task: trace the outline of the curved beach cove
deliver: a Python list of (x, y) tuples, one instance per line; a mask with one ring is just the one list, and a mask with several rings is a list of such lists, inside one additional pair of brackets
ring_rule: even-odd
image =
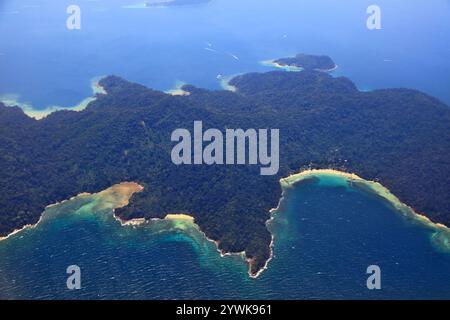
[[(16, 232), (0, 245), (0, 298), (154, 299), (159, 298), (215, 298), (219, 299), (234, 298), (254, 299), (313, 298), (449, 298), (450, 286), (448, 271), (450, 267), (449, 230), (444, 226), (434, 224), (403, 204), (379, 184), (363, 180), (355, 175), (329, 170), (308, 170), (281, 180), (283, 197), (267, 224), (273, 235), (272, 257), (265, 270), (255, 279), (249, 278), (243, 254), (222, 256), (217, 252), (217, 245), (208, 239), (188, 214), (169, 214), (163, 219), (122, 221), (113, 216), (114, 209), (126, 206), (131, 196), (143, 188), (135, 183), (122, 183), (96, 194), (83, 194), (47, 208), (38, 224)], [(376, 292), (365, 289), (365, 269), (372, 264), (379, 264), (383, 273), (383, 290)], [(82, 289), (74, 292), (65, 288), (65, 269), (72, 264), (78, 264), (82, 271)]]
[(97, 99), (97, 94), (106, 94), (105, 90), (99, 83), (104, 77), (100, 75), (99, 77), (95, 77), (90, 80), (90, 86), (92, 91), (92, 95), (84, 99), (74, 106), (49, 106), (43, 109), (37, 109), (30, 103), (21, 101), (20, 96), (18, 95), (0, 95), (0, 101), (7, 106), (18, 106), (23, 110), (25, 114), (34, 119), (38, 120), (42, 119), (46, 117), (50, 114), (54, 112), (62, 110), (81, 111), (85, 109), (89, 104)]
[(450, 228), (442, 224), (434, 223), (427, 217), (414, 211), (414, 209), (403, 203), (385, 187), (378, 182), (365, 180), (353, 173), (348, 173), (331, 169), (307, 170), (280, 180), (280, 182), (284, 192), (292, 188), (298, 183), (315, 178), (319, 180), (319, 184), (330, 186), (342, 186), (350, 188), (358, 189), (376, 196), (382, 199), (398, 213), (412, 223), (416, 223), (428, 229), (432, 232), (431, 239), (436, 248), (445, 252), (450, 252)]

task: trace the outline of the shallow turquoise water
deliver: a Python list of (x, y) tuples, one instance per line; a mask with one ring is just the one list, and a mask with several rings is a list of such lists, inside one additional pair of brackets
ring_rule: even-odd
[[(450, 298), (450, 254), (435, 249), (430, 242), (431, 231), (405, 220), (387, 204), (376, 197), (365, 192), (323, 182), (319, 183), (302, 184), (289, 192), (271, 227), (275, 235), (274, 258), (265, 272), (257, 280), (247, 277), (247, 267), (240, 256), (220, 257), (213, 243), (209, 242), (194, 227), (182, 230), (170, 222), (156, 222), (138, 227), (123, 227), (107, 212), (91, 212), (86, 204), (90, 199), (78, 199), (50, 209), (42, 223), (35, 229), (28, 230), (0, 243), (0, 298), (129, 299), (312, 299), (327, 298), (334, 299), (353, 298), (376, 299), (415, 299)], [(382, 290), (372, 292), (366, 288), (366, 267), (374, 264), (379, 265), (382, 272)], [(74, 264), (81, 267), (82, 290), (71, 291), (66, 288), (66, 267)]]

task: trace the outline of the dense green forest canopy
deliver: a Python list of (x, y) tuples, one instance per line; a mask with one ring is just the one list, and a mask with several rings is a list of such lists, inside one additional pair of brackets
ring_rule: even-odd
[[(306, 168), (334, 168), (355, 173), (368, 180), (378, 180), (404, 202), (434, 220), (450, 226), (450, 109), (438, 100), (415, 90), (395, 89), (360, 92), (348, 78), (334, 78), (322, 72), (304, 71), (297, 73), (282, 72), (252, 73), (236, 77), (230, 83), (237, 87), (237, 92), (211, 91), (189, 86), (183, 88), (192, 94), (185, 96), (172, 96), (111, 75), (100, 82), (108, 94), (102, 94), (82, 112), (58, 111), (39, 121), (27, 117), (20, 108), (0, 105), (0, 236), (27, 224), (36, 223), (47, 205), (69, 198), (81, 192), (97, 192), (122, 181), (135, 181), (146, 188), (132, 198), (129, 206), (116, 212), (123, 219), (162, 217), (169, 213), (191, 213), (207, 236), (219, 242), (219, 247), (228, 252), (246, 252), (252, 273), (257, 272), (269, 257), (271, 236), (265, 224), (269, 217), (269, 210), (277, 206), (281, 193), (279, 178)], [(201, 120), (208, 128), (280, 128), (280, 170), (277, 176), (260, 176), (258, 167), (245, 165), (236, 166), (176, 166), (171, 161), (171, 132), (178, 128), (192, 128), (194, 120)]]

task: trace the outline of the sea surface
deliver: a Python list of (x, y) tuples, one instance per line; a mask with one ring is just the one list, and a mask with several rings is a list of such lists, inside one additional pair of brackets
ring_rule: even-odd
[[(450, 104), (450, 41), (450, 0), (398, 0), (376, 0), (381, 9), (382, 30), (367, 30), (367, 7), (374, 2), (370, 0), (349, 0), (344, 2), (331, 0), (214, 0), (199, 5), (147, 8), (142, 8), (142, 0), (0, 0), (0, 100), (6, 100), (37, 109), (43, 109), (53, 106), (73, 107), (92, 94), (90, 80), (95, 77), (114, 74), (159, 90), (169, 90), (181, 82), (212, 89), (220, 89), (221, 77), (252, 71), (269, 71), (259, 61), (294, 55), (299, 52), (330, 55), (339, 66), (336, 75), (345, 75), (354, 81), (361, 90), (397, 87), (405, 87), (422, 90)], [(81, 10), (81, 30), (67, 30), (66, 25), (66, 8), (73, 3), (79, 5)]]
[[(182, 82), (219, 91), (223, 77), (246, 72), (271, 70), (260, 61), (293, 55), (299, 52), (330, 55), (340, 67), (333, 75), (344, 75), (353, 80), (361, 90), (398, 87), (419, 89), (450, 104), (450, 2), (445, 0), (377, 1), (382, 10), (382, 30), (370, 31), (366, 28), (366, 8), (373, 2), (362, 0), (337, 1), (259, 0), (216, 0), (198, 5), (163, 8), (140, 8), (139, 1), (113, 0), (78, 0), (82, 13), (82, 29), (74, 32), (66, 29), (66, 7), (75, 1), (26, 0), (0, 0), (0, 100), (18, 103), (28, 110), (42, 110), (53, 106), (74, 107), (91, 94), (91, 79), (112, 73), (160, 90), (171, 90)], [(214, 246), (194, 225), (170, 221), (154, 221), (141, 226), (122, 226), (113, 218), (111, 209), (97, 205), (103, 200), (97, 196), (84, 196), (47, 209), (40, 224), (0, 242), (0, 298), (67, 299), (317, 299), (363, 298), (368, 299), (450, 299), (450, 254), (433, 243), (431, 230), (405, 218), (385, 201), (367, 192), (323, 177), (319, 182), (299, 185), (288, 192), (270, 227), (275, 237), (274, 256), (267, 269), (256, 279), (248, 278), (246, 265), (241, 256), (221, 257)], [(66, 288), (66, 267), (77, 264), (81, 269), (82, 289), (71, 291)], [(368, 265), (378, 265), (381, 269), (382, 290), (367, 290)]]
[[(214, 243), (206, 239), (203, 233), (194, 224), (181, 221), (152, 221), (140, 226), (123, 226), (114, 218), (110, 209), (99, 205), (104, 199), (96, 195), (79, 197), (46, 210), (42, 221), (34, 229), (27, 229), (0, 243), (0, 298), (7, 299), (282, 299), (450, 299), (450, 251), (434, 246), (431, 240), (433, 231), (405, 218), (387, 202), (368, 192), (352, 186), (340, 178), (323, 176), (316, 181), (300, 184), (287, 191), (280, 209), (274, 215), (270, 228), (274, 235), (274, 256), (267, 269), (256, 280), (248, 277), (246, 263), (241, 255), (220, 257)], [(66, 268), (75, 264), (81, 268), (81, 290), (68, 290), (66, 286)], [(371, 265), (378, 265), (381, 270), (381, 290), (368, 290), (366, 268)]]

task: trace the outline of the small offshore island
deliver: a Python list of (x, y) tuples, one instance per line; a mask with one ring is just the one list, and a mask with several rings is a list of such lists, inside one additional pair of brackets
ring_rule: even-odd
[(267, 61), (262, 62), (265, 65), (272, 65), (278, 68), (284, 69), (288, 71), (299, 71), (303, 70), (314, 71), (330, 72), (336, 70), (337, 66), (332, 59), (328, 56), (311, 55), (302, 53), (298, 53), (295, 57), (290, 57)]
[[(273, 236), (268, 227), (283, 190), (290, 184), (298, 182), (297, 172), (309, 172), (313, 169), (334, 169), (333, 174), (348, 172), (356, 174), (346, 182), (372, 190), (400, 208), (407, 216), (430, 226), (436, 235), (433, 240), (443, 246), (448, 245), (448, 228), (450, 221), (450, 139), (450, 108), (438, 100), (416, 90), (404, 89), (391, 89), (362, 92), (346, 77), (335, 77), (314, 69), (331, 67), (331, 63), (316, 63), (308, 64), (302, 72), (283, 72), (251, 73), (237, 76), (229, 81), (230, 91), (211, 91), (188, 85), (182, 86), (183, 94), (168, 94), (113, 76), (102, 78), (97, 85), (99, 89), (84, 110), (73, 111), (65, 110), (54, 112), (40, 120), (29, 118), (20, 107), (8, 107), (0, 103), (1, 188), (0, 201), (0, 237), (5, 237), (27, 226), (36, 225), (48, 205), (58, 203), (80, 194), (97, 194), (116, 185), (112, 190), (127, 195), (113, 213), (124, 224), (138, 225), (154, 219), (181, 221), (197, 225), (207, 238), (215, 242), (222, 254), (244, 254), (252, 277), (258, 276), (272, 257)], [(176, 128), (190, 128), (197, 119), (202, 119), (206, 126), (213, 128), (254, 128), (280, 128), (280, 171), (276, 176), (260, 176), (257, 168), (250, 166), (174, 166), (170, 154), (173, 145), (168, 137)], [(402, 203), (415, 210), (410, 212), (397, 203)], [(124, 185), (123, 181), (134, 181)]]
[(149, 0), (151, 1), (147, 1), (137, 4), (124, 6), (124, 8), (134, 9), (151, 8), (164, 7), (179, 6), (183, 6), (200, 4), (209, 2), (212, 0)]

